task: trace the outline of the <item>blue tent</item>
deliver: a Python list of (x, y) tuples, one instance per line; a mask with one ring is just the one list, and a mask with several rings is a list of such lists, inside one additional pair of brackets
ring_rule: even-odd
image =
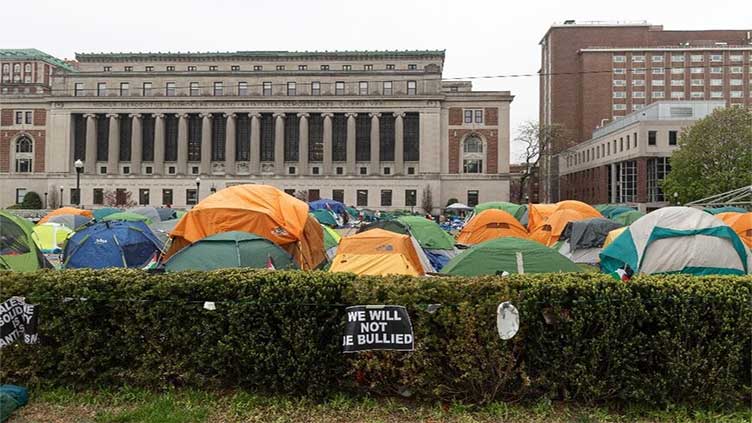
[(346, 206), (342, 203), (334, 200), (328, 199), (320, 199), (309, 203), (309, 206), (312, 211), (322, 209), (326, 210), (330, 210), (335, 213), (341, 215), (347, 213)]
[(85, 227), (71, 236), (66, 244), (63, 254), (63, 267), (69, 268), (143, 267), (162, 248), (162, 244), (143, 222), (119, 221), (104, 221)]

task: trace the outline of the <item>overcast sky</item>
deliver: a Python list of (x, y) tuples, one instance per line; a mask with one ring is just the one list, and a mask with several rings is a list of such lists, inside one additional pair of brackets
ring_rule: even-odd
[[(116, 2), (101, 0), (26, 0), (2, 9), (3, 22), (0, 28), (0, 48), (36, 48), (60, 58), (72, 58), (76, 52), (162, 51), (446, 49), (444, 77), (537, 73), (540, 65), (539, 41), (552, 23), (567, 20), (645, 20), (653, 24), (662, 24), (666, 29), (743, 29), (752, 27), (752, 9), (746, 0), (681, 1), (633, 0), (614, 6), (607, 0), (569, 1), (457, 1), (433, 0), (325, 1), (303, 0), (270, 1), (248, 0), (131, 0)], [(474, 81), (474, 88), (482, 90), (510, 90), (515, 97), (511, 110), (512, 139), (522, 121), (538, 119), (538, 83), (535, 77), (489, 79)], [(517, 161), (519, 153), (513, 144), (512, 162)]]

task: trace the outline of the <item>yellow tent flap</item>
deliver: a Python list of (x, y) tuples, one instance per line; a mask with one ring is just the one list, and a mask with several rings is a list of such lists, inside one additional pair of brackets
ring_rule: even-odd
[(413, 242), (410, 235), (399, 234), (381, 229), (374, 229), (351, 236), (342, 238), (335, 257), (330, 269), (333, 272), (351, 272), (361, 275), (383, 275), (392, 274), (421, 275), (425, 274), (425, 270), (416, 247), (417, 243)]
[(622, 227), (613, 230), (609, 232), (604, 242), (603, 249), (607, 246), (612, 242), (623, 232), (628, 228), (626, 227)]

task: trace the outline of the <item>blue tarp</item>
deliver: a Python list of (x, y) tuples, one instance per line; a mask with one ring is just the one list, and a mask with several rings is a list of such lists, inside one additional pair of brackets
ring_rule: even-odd
[(66, 244), (63, 256), (63, 267), (70, 268), (143, 267), (163, 245), (143, 222), (115, 221), (105, 221), (88, 226), (73, 234)]
[(326, 210), (330, 210), (335, 213), (341, 215), (347, 213), (345, 205), (342, 203), (334, 200), (328, 199), (320, 199), (309, 203), (309, 206), (312, 211), (322, 209)]

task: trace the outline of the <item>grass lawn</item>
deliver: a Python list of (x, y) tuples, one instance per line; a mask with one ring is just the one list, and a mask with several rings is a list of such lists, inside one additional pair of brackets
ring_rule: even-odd
[(143, 422), (176, 423), (215, 422), (400, 422), (410, 421), (433, 422), (664, 422), (696, 421), (701, 422), (752, 422), (751, 409), (727, 410), (693, 410), (687, 407), (675, 407), (664, 409), (651, 409), (642, 407), (612, 408), (585, 407), (545, 402), (526, 405), (498, 403), (475, 407), (453, 404), (420, 404), (392, 399), (355, 398), (343, 396), (336, 396), (321, 402), (291, 397), (257, 395), (241, 391), (211, 392), (192, 390), (178, 390), (159, 393), (138, 389), (125, 389), (114, 391), (79, 392), (63, 389), (30, 391), (30, 404), (15, 412), (9, 423), (36, 422), (85, 422), (108, 423)]

